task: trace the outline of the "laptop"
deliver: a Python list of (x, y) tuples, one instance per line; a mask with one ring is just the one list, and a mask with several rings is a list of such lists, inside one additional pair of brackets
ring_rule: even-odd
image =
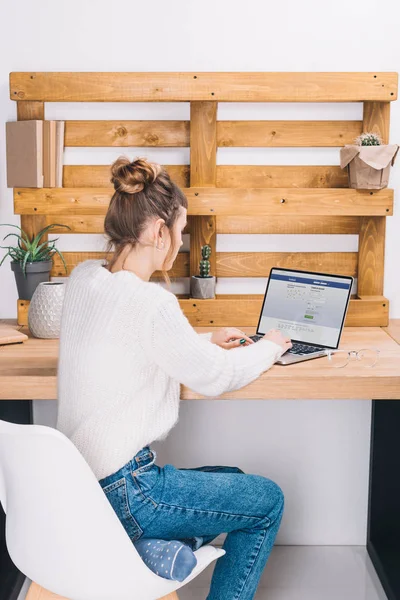
[(352, 289), (353, 277), (281, 268), (275, 267), (271, 269), (260, 315), (256, 335), (249, 336), (257, 343), (270, 329), (278, 329), (292, 340), (292, 347), (281, 356), (275, 364), (287, 365), (327, 355), (325, 350), (338, 348)]

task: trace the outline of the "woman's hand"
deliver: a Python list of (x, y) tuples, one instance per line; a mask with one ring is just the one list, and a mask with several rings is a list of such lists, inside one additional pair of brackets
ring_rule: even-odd
[[(215, 344), (223, 348), (228, 349), (234, 348), (240, 346), (246, 346), (255, 342), (241, 330), (231, 327), (226, 327), (213, 332), (212, 336), (210, 341)], [(245, 340), (241, 342), (240, 340)]]
[[(240, 346), (246, 346), (255, 343), (253, 340), (242, 331), (238, 329), (230, 327), (226, 327), (218, 330), (213, 333), (211, 337), (211, 342), (223, 348), (228, 349), (234, 348)], [(259, 340), (259, 344), (263, 339), (272, 341), (281, 346), (285, 352), (292, 347), (292, 343), (290, 337), (283, 335), (281, 331), (277, 329), (271, 329)]]
[(271, 329), (263, 336), (259, 343), (265, 340), (269, 340), (274, 342), (282, 347), (285, 352), (291, 348), (293, 344), (292, 343), (290, 337), (284, 335), (280, 330), (276, 329)]

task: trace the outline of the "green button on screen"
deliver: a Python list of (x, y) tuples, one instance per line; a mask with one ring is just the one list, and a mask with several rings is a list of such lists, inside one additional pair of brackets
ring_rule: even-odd
[(304, 318), (311, 319), (315, 318), (314, 317), (310, 315), (304, 315)]

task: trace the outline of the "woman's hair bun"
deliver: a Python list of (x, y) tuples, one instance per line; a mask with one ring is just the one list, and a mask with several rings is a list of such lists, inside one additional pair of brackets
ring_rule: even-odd
[(121, 156), (111, 166), (111, 181), (116, 191), (124, 192), (129, 194), (133, 194), (142, 191), (147, 184), (153, 183), (161, 172), (162, 168), (159, 164), (150, 162), (146, 158), (142, 157), (137, 158), (131, 162), (127, 157)]

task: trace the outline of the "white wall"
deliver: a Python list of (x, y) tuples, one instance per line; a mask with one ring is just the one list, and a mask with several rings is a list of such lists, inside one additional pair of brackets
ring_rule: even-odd
[[(35, 1), (22, 0), (18, 4), (2, 3), (0, 10), (0, 113), (2, 122), (16, 119), (16, 104), (9, 100), (8, 75), (12, 71), (399, 71), (397, 2), (388, 0), (382, 13), (382, 4), (371, 0), (358, 0), (321, 3), (316, 0), (271, 2), (226, 0), (192, 2), (181, 0), (113, 3), (103, 0)], [(179, 422), (164, 443), (154, 443), (160, 465), (170, 462), (178, 466), (209, 464), (237, 465), (247, 472), (260, 473), (277, 481), (286, 493), (286, 512), (277, 542), (289, 544), (365, 544), (370, 420), (370, 401), (208, 401), (182, 402)], [(220, 104), (218, 119), (360, 119), (362, 112), (361, 103), (307, 105), (279, 104)], [(46, 106), (46, 119), (189, 118), (189, 105), (168, 103), (159, 105), (55, 104)], [(318, 236), (247, 236), (219, 236), (217, 250), (332, 250), (353, 251), (357, 249), (357, 236), (333, 236), (321, 241)], [(218, 164), (339, 164), (339, 150), (325, 148), (317, 149), (221, 149), (218, 153)], [(145, 156), (166, 164), (189, 162), (189, 149), (68, 149), (65, 153), (65, 164), (108, 164), (121, 153)], [(387, 219), (386, 262), (384, 293), (390, 300), (390, 318), (400, 318), (400, 286), (396, 258), (400, 248), (398, 232), (400, 220), (396, 207), (394, 216)], [(0, 271), (0, 317), (16, 317), (16, 286), (7, 259)], [(19, 217), (13, 214), (12, 190), (6, 188), (3, 135), (0, 139), (0, 223), (19, 223)], [(102, 236), (61, 236), (59, 249), (103, 249)], [(233, 280), (219, 284), (218, 292), (264, 292), (265, 280)], [(55, 425), (56, 401), (35, 401), (35, 422)], [(400, 113), (397, 102), (392, 103), (391, 142), (400, 141)], [(390, 187), (398, 188), (400, 169), (393, 168)], [(9, 230), (0, 228), (1, 240)], [(173, 291), (185, 290), (184, 284)]]

